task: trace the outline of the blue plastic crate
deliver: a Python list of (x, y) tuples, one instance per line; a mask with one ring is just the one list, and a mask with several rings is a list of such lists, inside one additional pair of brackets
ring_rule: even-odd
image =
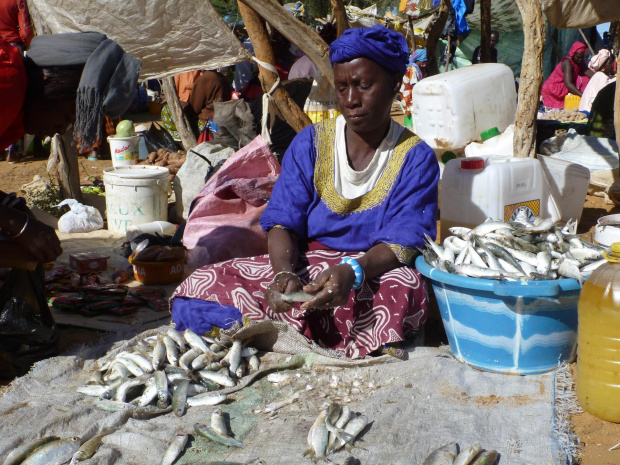
[(482, 370), (497, 372), (521, 374), (537, 374), (555, 369), (562, 362), (574, 359), (577, 343), (577, 325), (578, 321), (577, 306), (581, 287), (575, 279), (515, 282), (470, 278), (443, 272), (428, 265), (420, 255), (415, 264), (420, 273), (431, 281), (451, 350), (456, 358)]

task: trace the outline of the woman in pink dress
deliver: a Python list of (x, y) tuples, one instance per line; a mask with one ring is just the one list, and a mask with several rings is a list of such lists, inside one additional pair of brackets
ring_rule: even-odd
[(563, 58), (542, 86), (542, 97), (545, 107), (562, 109), (564, 106), (564, 97), (569, 93), (576, 95), (581, 96), (587, 85), (589, 80), (593, 73), (584, 63), (584, 57), (587, 49), (586, 45), (580, 42), (575, 42), (571, 47), (568, 56)]

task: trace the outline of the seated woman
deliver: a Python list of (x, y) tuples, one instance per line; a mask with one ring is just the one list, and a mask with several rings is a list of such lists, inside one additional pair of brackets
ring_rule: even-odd
[(544, 83), (541, 92), (543, 103), (547, 108), (551, 108), (560, 109), (564, 108), (564, 98), (569, 93), (576, 95), (581, 96), (587, 85), (590, 78), (593, 74), (592, 70), (588, 69), (584, 62), (584, 54), (587, 49), (586, 45), (580, 42), (575, 42), (571, 47), (568, 56), (564, 57)]
[(578, 109), (589, 114), (591, 110), (593, 102), (600, 90), (608, 84), (615, 81), (615, 76), (612, 78), (614, 61), (611, 56), (610, 51), (606, 49), (602, 49), (599, 53), (592, 58), (588, 66), (595, 73), (584, 90)]
[[(382, 26), (348, 30), (330, 46), (330, 57), (334, 70), (336, 94), (343, 115), (305, 128), (295, 138), (283, 158), (282, 171), (260, 223), (267, 232), (269, 255), (229, 261), (199, 268), (174, 292), (172, 299), (172, 316), (179, 330), (189, 327), (200, 333), (210, 330), (212, 325), (228, 327), (243, 316), (250, 320), (270, 319), (288, 323), (304, 335), (351, 358), (361, 357), (414, 335), (422, 328), (427, 316), (427, 296), (419, 273), (411, 267), (418, 248), (423, 247), (425, 234), (435, 238), (437, 213), (439, 168), (433, 150), (416, 136), (391, 119), (390, 109), (407, 66), (407, 45), (403, 36)], [(315, 296), (298, 307), (279, 299), (282, 295), (303, 290)]]

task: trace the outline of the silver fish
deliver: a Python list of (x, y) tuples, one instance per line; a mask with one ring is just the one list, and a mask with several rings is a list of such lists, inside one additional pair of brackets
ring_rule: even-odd
[(243, 443), (229, 436), (223, 436), (214, 431), (211, 426), (199, 423), (195, 423), (194, 428), (195, 432), (199, 435), (207, 438), (213, 441), (227, 446), (242, 447), (244, 446)]
[(577, 280), (581, 286), (583, 282), (583, 277), (580, 272), (579, 268), (574, 264), (566, 260), (565, 260), (560, 263), (558, 270), (558, 274), (568, 278), (572, 278)]
[(209, 348), (202, 338), (189, 328), (184, 331), (183, 335), (188, 344), (194, 349), (199, 351), (201, 353), (205, 353), (209, 352)]
[(334, 447), (334, 451), (338, 450), (345, 446), (348, 447), (362, 431), (368, 423), (368, 419), (363, 415), (359, 415), (354, 418), (350, 419), (344, 428), (344, 432), (352, 436), (352, 439), (346, 443), (343, 442), (337, 439)]
[(327, 412), (327, 408), (323, 408), (320, 412), (317, 418), (310, 429), (307, 440), (308, 440), (309, 449), (302, 454), (304, 456), (308, 455), (312, 460), (314, 462), (321, 460), (326, 460), (327, 446), (329, 438), (329, 433), (326, 424)]
[(100, 397), (106, 393), (109, 389), (109, 387), (105, 385), (87, 385), (85, 386), (81, 386), (76, 389), (77, 392), (87, 395), (87, 396)]
[(189, 371), (191, 370), (191, 369), (190, 365), (195, 358), (199, 355), (203, 353), (202, 352), (196, 349), (192, 348), (184, 353), (179, 359), (179, 366)]
[(423, 465), (452, 465), (452, 464), (458, 453), (457, 446), (456, 442), (451, 442), (433, 451), (424, 461)]
[(454, 459), (453, 465), (469, 465), (472, 460), (479, 454), (482, 449), (481, 445), (477, 444), (476, 445), (470, 446), (460, 452), (458, 456)]
[(242, 341), (238, 340), (235, 340), (232, 346), (229, 351), (228, 356), (229, 364), (230, 362), (229, 371), (232, 378), (236, 377), (236, 372), (239, 367), (241, 360), (241, 355)]
[(260, 365), (260, 360), (257, 355), (253, 355), (249, 358), (248, 363), (248, 365), (252, 371), (256, 371), (259, 369)]
[(470, 228), (462, 227), (452, 227), (448, 229), (451, 234), (460, 238), (460, 239), (467, 240), (471, 231), (471, 229)]
[(73, 465), (80, 461), (86, 460), (90, 458), (95, 454), (101, 443), (104, 436), (105, 436), (109, 433), (105, 432), (94, 437), (88, 440), (81, 445), (77, 451), (73, 456), (69, 465)]
[(274, 292), (274, 300), (279, 300), (285, 302), (306, 302), (310, 300), (315, 297), (315, 295), (302, 291), (295, 292), (286, 294), (284, 293)]
[(537, 262), (536, 271), (541, 274), (546, 274), (550, 271), (551, 267), (551, 254), (548, 252), (539, 252), (537, 255)]
[(209, 351), (208, 353), (204, 353), (199, 355), (194, 359), (192, 360), (191, 365), (191, 370), (200, 370), (209, 365), (214, 361), (213, 353)]
[(160, 463), (160, 465), (172, 465), (177, 458), (186, 446), (189, 437), (187, 434), (179, 433), (173, 438)]
[(163, 342), (165, 346), (166, 352), (166, 356), (168, 360), (171, 365), (178, 365), (178, 360), (179, 350), (177, 344), (170, 336), (167, 335), (163, 337)]
[(21, 465), (61, 465), (70, 460), (79, 448), (81, 441), (79, 437), (71, 437), (50, 442), (38, 448), (29, 456), (23, 461)]
[(211, 406), (220, 404), (226, 401), (228, 397), (224, 394), (218, 393), (214, 393), (206, 392), (208, 393), (201, 394), (191, 397), (187, 398), (187, 404), (189, 407), (204, 406)]
[(152, 365), (152, 361), (150, 361), (146, 358), (136, 353), (126, 352), (122, 356), (131, 360), (139, 366), (145, 373), (149, 373), (154, 371)]
[(145, 374), (144, 370), (137, 364), (132, 360), (123, 356), (120, 356), (115, 359), (122, 364), (135, 376), (141, 376)]
[(178, 349), (181, 353), (185, 352), (185, 340), (183, 335), (184, 334), (174, 329), (170, 329), (167, 333), (167, 336), (171, 338), (175, 343), (177, 345)]
[(2, 465), (19, 465), (31, 454), (38, 448), (50, 442), (59, 440), (60, 438), (53, 436), (48, 436), (36, 440), (32, 442), (26, 443), (10, 452), (5, 459)]
[(477, 456), (471, 465), (495, 465), (499, 457), (498, 451), (493, 450), (489, 450), (491, 451), (486, 451)]
[(166, 349), (164, 344), (162, 340), (158, 339), (154, 348), (152, 358), (152, 366), (155, 371), (159, 370), (166, 358)]
[(236, 384), (235, 380), (226, 375), (205, 370), (203, 370), (196, 373), (201, 377), (214, 382), (222, 386), (227, 387), (234, 387)]
[(156, 371), (154, 374), (155, 382), (157, 389), (157, 399), (158, 397), (157, 406), (160, 408), (166, 408), (169, 404), (169, 400), (168, 383), (167, 378), (165, 373), (161, 371)]
[(189, 385), (189, 380), (183, 380), (178, 383), (173, 393), (172, 399), (172, 403), (173, 411), (177, 417), (182, 417), (185, 411), (187, 404), (187, 393)]
[(499, 230), (503, 230), (507, 229), (510, 230), (514, 230), (514, 227), (508, 224), (501, 221), (487, 221), (475, 227), (470, 233), (470, 235), (484, 236), (488, 233), (493, 232)]
[(152, 375), (146, 382), (145, 385), (145, 389), (138, 403), (138, 405), (142, 407), (146, 406), (150, 404), (154, 401), (157, 396), (158, 391), (155, 383), (155, 379)]

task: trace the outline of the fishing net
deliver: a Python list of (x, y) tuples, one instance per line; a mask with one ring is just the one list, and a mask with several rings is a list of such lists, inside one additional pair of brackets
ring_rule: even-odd
[[(145, 465), (159, 462), (174, 435), (180, 432), (191, 434), (186, 450), (176, 463), (196, 464), (209, 460), (249, 461), (260, 458), (270, 465), (311, 463), (301, 455), (307, 447), (306, 436), (324, 401), (334, 401), (349, 405), (352, 411), (366, 415), (369, 423), (351, 452), (341, 451), (328, 456), (335, 463), (342, 463), (351, 454), (368, 464), (421, 464), (430, 451), (453, 440), (463, 447), (477, 443), (500, 452), (502, 463), (519, 464), (546, 464), (567, 463), (566, 458), (573, 455), (575, 442), (566, 424), (554, 420), (554, 373), (526, 376), (510, 376), (479, 371), (455, 360), (447, 348), (411, 347), (407, 349), (408, 360), (403, 361), (387, 356), (352, 361), (321, 354), (316, 346), (284, 326), (268, 322), (240, 329), (237, 338), (252, 337), (253, 344), (284, 351), (290, 354), (269, 352), (261, 356), (261, 369), (257, 375), (246, 377), (240, 386), (229, 388), (231, 402), (221, 406), (233, 435), (246, 445), (242, 448), (230, 448), (209, 441), (193, 433), (194, 423), (208, 422), (215, 407), (190, 407), (182, 418), (170, 413), (159, 415), (155, 407), (133, 407), (117, 412), (102, 411), (93, 405), (93, 399), (76, 392), (77, 387), (86, 384), (98, 357), (111, 357), (146, 337), (168, 331), (168, 326), (144, 332), (126, 341), (123, 334), (114, 335), (97, 346), (81, 347), (77, 352), (39, 362), (27, 375), (17, 379), (1, 393), (0, 458), (16, 447), (41, 436), (54, 435), (62, 437), (79, 436), (85, 441), (103, 430), (109, 431), (96, 454), (83, 464)], [(274, 411), (268, 408), (273, 401), (291, 402)], [(565, 435), (564, 442), (555, 440), (559, 432)], [(278, 372), (276, 381), (269, 373)]]

